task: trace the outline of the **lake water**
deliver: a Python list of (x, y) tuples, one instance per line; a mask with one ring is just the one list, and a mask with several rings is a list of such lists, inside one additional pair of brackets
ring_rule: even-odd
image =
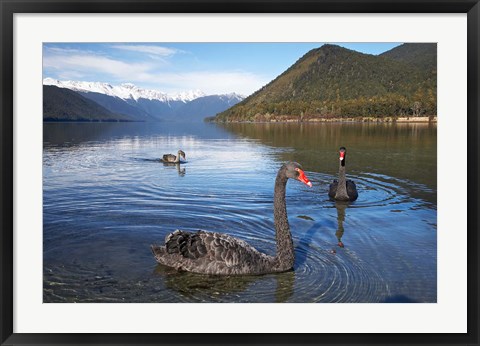
[[(224, 125), (191, 123), (45, 123), (43, 158), (43, 232), (43, 302), (437, 302), (437, 211), (436, 124), (230, 124)], [(289, 181), (287, 188), (287, 207), (296, 255), (294, 270), (286, 273), (239, 277), (208, 276), (175, 271), (157, 264), (150, 251), (150, 244), (162, 242), (167, 234), (177, 229), (224, 232), (245, 240), (263, 252), (273, 255), (275, 250), (273, 218), (273, 192), (275, 176), (282, 163), (290, 160), (300, 162), (314, 186), (310, 188), (296, 181)], [(338, 149), (341, 145), (347, 147), (347, 177), (355, 181), (359, 192), (358, 200), (351, 203), (336, 203), (328, 199), (328, 186), (338, 173)], [(167, 166), (157, 160), (165, 153), (176, 153), (180, 149), (186, 152), (187, 164)]]

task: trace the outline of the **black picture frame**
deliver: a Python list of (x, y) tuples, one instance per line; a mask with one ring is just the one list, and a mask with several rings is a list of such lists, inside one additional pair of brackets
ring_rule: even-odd
[[(479, 309), (479, 278), (478, 251), (480, 247), (478, 235), (479, 195), (478, 157), (479, 151), (478, 135), (480, 131), (479, 124), (479, 24), (480, 7), (479, 0), (392, 0), (242, 0), (165, 0), (122, 0), (118, 1), (100, 0), (69, 1), (65, 0), (42, 0), (34, 1), (0, 0), (1, 22), (1, 76), (0, 81), (1, 125), (0, 138), (1, 154), (0, 167), (1, 195), (0, 218), (2, 225), (0, 236), (1, 249), (0, 258), (1, 263), (0, 336), (1, 345), (89, 345), (178, 345), (216, 344), (227, 345), (307, 344), (338, 345), (374, 345), (407, 344), (416, 345), (478, 345)], [(14, 38), (13, 17), (15, 13), (467, 13), (468, 97), (468, 143), (469, 159), (467, 165), (469, 186), (467, 206), (468, 224), (468, 332), (464, 334), (433, 334), (429, 333), (411, 334), (314, 334), (225, 334), (220, 333), (197, 334), (111, 334), (107, 333), (95, 334), (29, 334), (13, 332), (13, 297), (13, 222), (14, 204), (13, 183), (15, 178), (13, 137), (14, 133), (13, 104), (13, 44)]]

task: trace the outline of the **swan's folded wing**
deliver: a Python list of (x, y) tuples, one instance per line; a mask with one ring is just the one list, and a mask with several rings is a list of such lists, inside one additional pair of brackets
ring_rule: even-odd
[(329, 194), (328, 192), (329, 197), (334, 198), (336, 193), (336, 191), (338, 187), (338, 180), (335, 179), (330, 185), (329, 188)]
[(166, 248), (169, 253), (179, 253), (184, 257), (194, 260), (208, 257), (210, 261), (217, 261), (222, 262), (229, 267), (232, 267), (247, 262), (256, 250), (245, 242), (225, 234), (201, 231), (193, 232), (189, 232), (178, 230), (169, 235), (166, 240)]
[(353, 180), (348, 179), (347, 182), (347, 191), (349, 195), (352, 194), (356, 194), (357, 192), (357, 186)]
[(228, 267), (241, 266), (249, 266), (262, 259), (267, 256), (257, 251), (257, 250), (246, 242), (242, 240), (226, 234), (220, 233), (212, 233), (200, 231), (199, 234), (204, 239), (204, 243), (207, 249), (208, 254), (217, 261), (222, 262)]
[(170, 162), (172, 162), (176, 160), (176, 156), (172, 154), (167, 154), (163, 155), (163, 161)]

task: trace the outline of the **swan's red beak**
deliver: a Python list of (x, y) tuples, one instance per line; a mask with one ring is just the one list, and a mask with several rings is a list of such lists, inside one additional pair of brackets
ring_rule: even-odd
[(298, 180), (302, 182), (307, 185), (307, 186), (312, 187), (312, 184), (306, 176), (303, 170), (299, 169), (298, 168), (299, 177), (298, 175)]
[(340, 153), (340, 160), (342, 161), (344, 159), (345, 153), (346, 152), (342, 151)]

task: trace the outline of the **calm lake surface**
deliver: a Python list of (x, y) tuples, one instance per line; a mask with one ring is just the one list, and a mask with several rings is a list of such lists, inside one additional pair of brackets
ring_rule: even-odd
[[(194, 123), (45, 123), (43, 158), (43, 230), (44, 302), (404, 302), (437, 302), (437, 128), (431, 124), (231, 124), (223, 125)], [(150, 244), (163, 242), (166, 235), (176, 229), (193, 230), (202, 229), (230, 234), (245, 240), (263, 252), (274, 255), (273, 194), (275, 176), (282, 163), (289, 160), (300, 162), (313, 185), (312, 189), (296, 181), (289, 181), (287, 188), (287, 208), (296, 254), (294, 270), (286, 273), (241, 277), (219, 277), (177, 272), (157, 264), (150, 250)], [(349, 204), (332, 202), (328, 197), (328, 186), (338, 174), (338, 149), (341, 145), (347, 147), (347, 177), (355, 181), (359, 192), (358, 200)], [(165, 153), (176, 153), (180, 149), (186, 151), (186, 164), (167, 166), (157, 160)]]

